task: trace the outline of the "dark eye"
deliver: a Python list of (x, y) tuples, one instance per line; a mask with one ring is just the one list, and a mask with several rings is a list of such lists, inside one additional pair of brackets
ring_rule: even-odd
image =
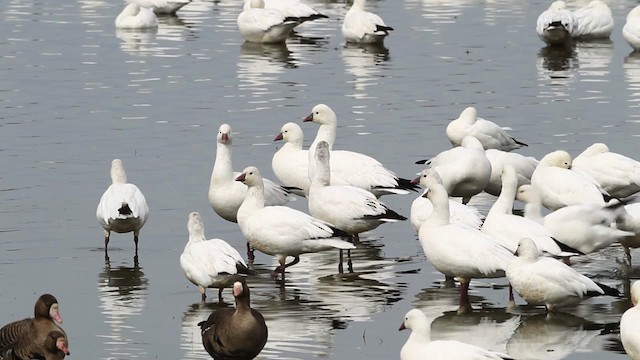
[(318, 113), (320, 112), (316, 111), (316, 115), (320, 114)]

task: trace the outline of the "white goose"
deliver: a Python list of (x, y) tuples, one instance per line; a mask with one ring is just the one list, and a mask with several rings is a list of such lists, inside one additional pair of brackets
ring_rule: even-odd
[(308, 198), (309, 211), (312, 216), (330, 223), (339, 229), (355, 237), (360, 233), (372, 230), (386, 222), (405, 221), (405, 217), (388, 208), (385, 204), (379, 201), (372, 193), (359, 188), (347, 185), (330, 185), (330, 156), (329, 146), (326, 141), (321, 141), (316, 146), (315, 153), (316, 173), (311, 183)]
[(628, 44), (635, 50), (640, 50), (640, 4), (631, 10), (628, 14), (626, 18), (626, 22), (622, 30), (623, 37)]
[[(437, 183), (442, 185), (442, 180), (437, 172), (431, 169), (424, 169), (417, 178), (411, 182), (415, 184), (419, 184), (425, 188), (424, 192), (417, 197), (412, 203), (410, 215), (410, 221), (417, 233), (422, 225), (431, 214), (433, 210), (433, 206), (430, 200), (424, 196), (428, 190), (432, 183)], [(479, 210), (471, 206), (465, 205), (457, 201), (449, 199), (450, 219), (451, 223), (462, 223), (479, 230), (483, 223)]]
[(555, 210), (569, 205), (590, 204), (601, 206), (605, 204), (602, 192), (595, 183), (586, 177), (578, 173), (571, 170), (572, 164), (572, 158), (566, 151), (558, 150), (545, 155), (540, 161), (531, 178), (531, 184), (535, 189), (539, 195), (543, 206), (551, 210)]
[(549, 7), (549, 8), (540, 14), (537, 20), (536, 31), (539, 37), (546, 43), (550, 45), (566, 45), (572, 42), (572, 35), (576, 30), (578, 26), (578, 23), (572, 11), (566, 8), (565, 2), (559, 0), (553, 2)]
[(142, 7), (152, 9), (155, 14), (160, 14), (175, 15), (177, 11), (191, 2), (193, 0), (125, 0), (129, 3), (135, 3)]
[(524, 238), (519, 241), (517, 251), (518, 257), (511, 261), (506, 270), (507, 279), (520, 296), (530, 304), (543, 304), (549, 313), (558, 308), (577, 304), (585, 298), (599, 295), (620, 296), (618, 291), (605, 285), (596, 283), (585, 276), (578, 273), (572, 268), (559, 260), (540, 256), (534, 241), (528, 238)]
[[(554, 240), (550, 231), (541, 224), (532, 220), (512, 214), (512, 210), (517, 191), (517, 179), (515, 169), (509, 165), (505, 165), (502, 174), (502, 192), (489, 211), (481, 229), (484, 232), (490, 235), (503, 246), (513, 252), (517, 250), (519, 240), (524, 237), (531, 238), (542, 252), (552, 256), (562, 256), (579, 255), (576, 251), (567, 247), (562, 250), (558, 243)], [(573, 254), (568, 252), (573, 250)]]
[(462, 203), (466, 204), (470, 201), (471, 197), (483, 191), (489, 183), (492, 171), (491, 164), (486, 155), (481, 143), (474, 137), (469, 135), (464, 137), (460, 146), (443, 151), (430, 160), (425, 160), (419, 161), (416, 163), (427, 163), (430, 167), (438, 173), (449, 196), (456, 197), (462, 197)]
[[(338, 238), (347, 234), (337, 229), (328, 223), (299, 211), (283, 206), (265, 206), (263, 179), (257, 167), (248, 167), (235, 179), (245, 183), (248, 187), (247, 196), (238, 210), (238, 224), (243, 234), (253, 248), (267, 254), (277, 256), (280, 265), (272, 272), (273, 279), (280, 273), (284, 285), (285, 269), (299, 262), (299, 255), (333, 249), (349, 250), (354, 249), (354, 245)], [(295, 257), (292, 262), (286, 263), (286, 256)]]
[(621, 210), (617, 204), (610, 207), (603, 207), (591, 204), (566, 206), (543, 217), (541, 213), (541, 200), (536, 190), (530, 185), (521, 185), (517, 192), (516, 199), (525, 202), (525, 217), (541, 223), (548, 229), (556, 240), (585, 254), (597, 251), (619, 241), (625, 237), (633, 236), (633, 232), (620, 230), (611, 226), (621, 214)]
[(462, 360), (492, 360), (511, 359), (508, 355), (490, 351), (477, 346), (454, 340), (431, 340), (431, 332), (429, 319), (420, 309), (411, 309), (405, 316), (404, 320), (399, 329), (399, 330), (410, 329), (411, 333), (401, 350), (400, 355), (400, 360), (422, 360), (426, 359), (435, 360), (447, 360), (451, 359)]
[(381, 44), (389, 33), (393, 28), (386, 25), (382, 19), (378, 15), (364, 10), (366, 0), (354, 0), (352, 6), (347, 12), (343, 21), (342, 30), (342, 34), (347, 43), (374, 44)]
[(433, 205), (433, 212), (420, 228), (418, 236), (425, 255), (434, 268), (449, 277), (457, 277), (460, 283), (460, 313), (469, 311), (471, 307), (468, 296), (469, 281), (473, 278), (497, 278), (505, 276), (504, 271), (514, 255), (498, 243), (493, 237), (478, 230), (459, 223), (451, 223), (447, 192), (442, 185), (435, 183), (430, 186), (426, 195)]
[(314, 106), (311, 113), (303, 121), (320, 124), (315, 140), (309, 148), (308, 157), (308, 176), (311, 180), (315, 174), (315, 167), (313, 156), (317, 142), (326, 141), (332, 153), (330, 166), (331, 170), (331, 185), (351, 185), (371, 192), (378, 197), (385, 194), (407, 194), (415, 190), (416, 186), (411, 184), (411, 180), (400, 178), (391, 171), (387, 169), (379, 162), (373, 158), (360, 153), (342, 150), (334, 150), (333, 145), (335, 141), (337, 128), (337, 115), (328, 105), (321, 104)]
[(111, 169), (110, 171), (112, 183), (103, 194), (99, 202), (96, 213), (97, 218), (100, 224), (104, 228), (105, 257), (107, 253), (107, 248), (110, 238), (110, 232), (125, 233), (130, 232), (134, 232), (135, 253), (137, 257), (139, 234), (141, 229), (147, 220), (149, 215), (149, 210), (144, 196), (136, 185), (127, 182), (127, 176), (121, 159), (114, 159), (111, 163)]
[[(247, 192), (247, 187), (234, 179), (241, 173), (233, 171), (232, 160), (232, 146), (231, 127), (227, 124), (222, 124), (219, 128), (217, 136), (217, 144), (216, 157), (211, 176), (210, 184), (208, 195), (209, 202), (215, 212), (227, 221), (237, 222), (237, 213), (238, 209), (244, 200)], [(276, 205), (283, 205), (295, 199), (289, 190), (276, 184), (270, 180), (264, 178), (265, 190), (265, 203), (267, 206)]]
[[(301, 23), (323, 18), (328, 18), (328, 16), (321, 13), (315, 9), (299, 0), (264, 0), (264, 7), (268, 9), (276, 9), (288, 17), (292, 17), (299, 18)], [(250, 0), (245, 0), (244, 5), (244, 10), (247, 10), (251, 7)]]
[(206, 296), (206, 288), (219, 288), (218, 298), (222, 302), (222, 292), (224, 288), (231, 288), (239, 278), (239, 274), (246, 274), (250, 272), (238, 251), (225, 241), (217, 238), (207, 240), (205, 236), (204, 227), (201, 215), (197, 212), (189, 213), (188, 225), (189, 239), (180, 257), (180, 265), (184, 274), (189, 281), (198, 287), (204, 303)]
[(453, 146), (461, 146), (463, 138), (469, 135), (474, 137), (479, 140), (484, 150), (491, 149), (496, 149), (506, 151), (511, 151), (528, 145), (518, 141), (510, 135), (501, 127), (495, 123), (478, 117), (476, 108), (472, 107), (467, 107), (460, 115), (457, 119), (453, 120), (447, 125), (446, 134), (448, 138)]
[(640, 298), (640, 281), (635, 281), (631, 288), (631, 299), (632, 307), (625, 311), (620, 320), (620, 336), (623, 347), (629, 357), (633, 360), (640, 360), (640, 330), (639, 326), (640, 322), (640, 305), (638, 305)]
[(304, 136), (302, 130), (299, 125), (289, 122), (282, 126), (280, 133), (275, 137), (274, 141), (284, 140), (285, 144), (273, 155), (272, 162), (272, 168), (274, 173), (280, 182), (294, 193), (301, 196), (305, 196), (309, 193), (310, 182), (308, 174), (308, 150), (303, 150), (303, 144)]
[(533, 157), (527, 157), (517, 153), (503, 151), (496, 149), (487, 149), (485, 154), (491, 164), (491, 174), (489, 182), (483, 191), (495, 196), (499, 196), (502, 188), (502, 181), (501, 179), (503, 167), (508, 164), (514, 167), (517, 175), (518, 185), (529, 184), (532, 175), (539, 161)]
[(295, 26), (301, 22), (299, 18), (287, 16), (278, 10), (265, 8), (264, 0), (249, 0), (249, 8), (241, 12), (237, 19), (237, 25), (242, 36), (247, 42), (266, 43), (283, 43), (287, 38)]
[(150, 8), (142, 7), (135, 3), (129, 3), (115, 19), (115, 26), (119, 29), (150, 29), (158, 27), (158, 19), (154, 12)]
[(616, 219), (616, 227), (621, 230), (632, 232), (634, 234), (623, 238), (619, 240), (624, 249), (626, 259), (629, 265), (631, 265), (631, 257), (630, 248), (635, 248), (640, 247), (640, 203), (632, 203), (624, 206)]
[(593, 0), (583, 7), (578, 9), (573, 12), (575, 18), (577, 22), (577, 26), (572, 34), (573, 37), (580, 38), (587, 38), (591, 39), (600, 38), (609, 38), (613, 30), (614, 25), (614, 21), (611, 10), (607, 4), (599, 0)]
[(640, 191), (640, 162), (620, 154), (611, 152), (606, 144), (600, 143), (595, 143), (586, 149), (572, 161), (572, 169), (585, 173), (595, 179), (598, 184), (610, 195), (614, 197), (621, 198), (627, 197)]

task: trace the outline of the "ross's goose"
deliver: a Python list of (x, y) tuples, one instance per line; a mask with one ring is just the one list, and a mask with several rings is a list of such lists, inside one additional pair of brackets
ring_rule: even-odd
[(254, 359), (263, 349), (268, 339), (268, 329), (263, 316), (260, 312), (252, 308), (250, 302), (250, 290), (243, 278), (233, 284), (233, 293), (235, 300), (235, 309), (231, 308), (219, 309), (212, 313), (207, 320), (198, 323), (201, 329), (202, 342), (205, 349), (213, 359), (236, 360)]
[(129, 3), (135, 3), (142, 7), (152, 9), (155, 14), (162, 14), (175, 15), (177, 11), (191, 2), (193, 0), (125, 0)]
[(278, 10), (270, 8), (265, 8), (264, 0), (246, 0), (250, 2), (249, 8), (241, 12), (238, 16), (237, 21), (237, 25), (242, 36), (247, 42), (266, 43), (283, 43), (287, 38), (295, 26), (300, 23), (300, 18), (287, 16)]
[(545, 155), (540, 161), (531, 178), (531, 184), (540, 196), (543, 206), (551, 210), (555, 210), (569, 205), (590, 204), (602, 206), (605, 204), (603, 194), (597, 185), (589, 178), (577, 172), (571, 170), (572, 164), (572, 159), (570, 154), (562, 150), (558, 150)]
[(517, 191), (517, 176), (514, 168), (509, 165), (504, 165), (502, 175), (502, 192), (489, 211), (480, 230), (490, 235), (503, 246), (512, 252), (516, 251), (520, 239), (526, 237), (533, 240), (541, 252), (553, 256), (565, 256), (578, 255), (577, 251), (566, 246), (562, 249), (553, 237), (550, 231), (541, 224), (532, 220), (512, 214), (512, 210)]
[(139, 234), (141, 229), (147, 220), (149, 215), (149, 209), (144, 196), (136, 185), (127, 182), (127, 176), (124, 168), (123, 163), (120, 159), (114, 159), (111, 163), (111, 169), (110, 171), (112, 183), (103, 194), (99, 202), (96, 213), (98, 221), (104, 230), (105, 256), (107, 256), (107, 249), (110, 238), (110, 231), (120, 233), (134, 232), (135, 253), (137, 257)]
[(640, 203), (627, 204), (621, 210), (616, 219), (616, 227), (621, 230), (632, 232), (634, 235), (627, 236), (619, 240), (624, 249), (626, 260), (630, 266), (631, 264), (631, 257), (630, 248), (635, 248), (640, 247)]
[(571, 43), (572, 39), (572, 35), (576, 30), (578, 26), (577, 20), (572, 11), (566, 8), (565, 2), (559, 0), (552, 3), (548, 9), (541, 13), (537, 19), (536, 31), (539, 37), (546, 43), (550, 45), (566, 45)]
[(343, 21), (342, 28), (342, 34), (347, 43), (372, 44), (381, 44), (389, 33), (393, 28), (386, 25), (382, 19), (378, 15), (364, 10), (366, 0), (354, 0), (352, 6), (347, 12)]
[(422, 160), (415, 163), (427, 163), (430, 167), (438, 173), (447, 192), (452, 197), (462, 197), (462, 203), (467, 205), (471, 197), (483, 191), (489, 182), (492, 170), (491, 164), (486, 155), (481, 143), (474, 137), (469, 135), (464, 137), (462, 141), (461, 146), (446, 150), (440, 153), (433, 158), (428, 160)]
[[(217, 144), (215, 161), (212, 172), (208, 194), (209, 203), (217, 214), (228, 221), (237, 222), (237, 213), (238, 209), (244, 200), (247, 192), (247, 186), (234, 180), (241, 173), (233, 171), (232, 158), (232, 141), (231, 127), (227, 124), (222, 124), (219, 128), (217, 135)], [(295, 198), (288, 189), (278, 185), (267, 179), (263, 179), (265, 186), (265, 205), (269, 206), (274, 205), (283, 205), (290, 201), (295, 200)]]
[(330, 156), (329, 146), (326, 141), (321, 141), (316, 145), (315, 152), (316, 173), (311, 183), (308, 198), (309, 214), (333, 225), (337, 228), (355, 237), (360, 233), (375, 229), (380, 225), (386, 222), (405, 221), (407, 218), (390, 209), (370, 192), (353, 186), (345, 185), (330, 185)]
[(303, 142), (304, 136), (302, 130), (299, 125), (289, 122), (282, 126), (279, 134), (275, 137), (274, 141), (284, 140), (285, 144), (273, 155), (272, 162), (272, 168), (274, 173), (280, 182), (294, 193), (301, 196), (305, 196), (309, 193), (310, 182), (308, 174), (308, 150), (303, 150)]
[(587, 277), (576, 272), (573, 268), (558, 260), (547, 257), (541, 257), (535, 243), (530, 238), (521, 238), (517, 250), (517, 257), (510, 262), (506, 270), (506, 274), (510, 283), (520, 296), (530, 304), (543, 304), (548, 312), (553, 312), (556, 308), (574, 305), (589, 297), (601, 295), (606, 295), (619, 297), (620, 293), (616, 290), (605, 285), (596, 283)]
[[(442, 180), (437, 172), (431, 169), (424, 169), (417, 178), (412, 181), (415, 184), (419, 184), (425, 188), (424, 192), (417, 197), (412, 203), (410, 217), (410, 221), (417, 233), (424, 222), (431, 214), (433, 210), (433, 206), (430, 200), (424, 196), (432, 183), (442, 184)], [(449, 199), (450, 219), (451, 223), (462, 223), (479, 230), (483, 223), (479, 210), (471, 206), (465, 205), (457, 201)]]
[(577, 26), (572, 34), (573, 37), (580, 38), (596, 39), (597, 38), (609, 38), (613, 30), (614, 25), (614, 21), (611, 10), (607, 4), (599, 0), (592, 0), (585, 6), (578, 9), (573, 12), (575, 18), (577, 22)]
[[(284, 284), (286, 268), (299, 262), (299, 256), (302, 254), (334, 249), (348, 250), (356, 247), (352, 244), (339, 238), (348, 234), (335, 228), (331, 224), (294, 209), (282, 206), (264, 206), (264, 187), (262, 177), (257, 167), (247, 167), (235, 180), (244, 182), (248, 187), (247, 196), (238, 210), (238, 224), (243, 234), (252, 247), (266, 254), (277, 256), (280, 265), (273, 271), (272, 277), (276, 277), (280, 273)], [(286, 263), (286, 256), (295, 257), (292, 262)]]
[(308, 122), (313, 122), (320, 125), (316, 137), (308, 150), (308, 175), (311, 180), (315, 173), (315, 165), (313, 159), (316, 144), (323, 140), (327, 142), (332, 153), (330, 166), (331, 170), (331, 185), (351, 185), (371, 192), (378, 197), (385, 194), (407, 194), (416, 190), (416, 186), (412, 184), (410, 180), (398, 177), (395, 173), (387, 169), (379, 162), (373, 158), (360, 153), (342, 150), (334, 150), (333, 145), (335, 141), (337, 128), (337, 117), (335, 113), (328, 105), (318, 104), (313, 108), (311, 113), (303, 121)]
[(572, 161), (572, 169), (589, 175), (610, 195), (614, 197), (621, 198), (627, 197), (640, 191), (640, 162), (633, 159), (617, 153), (611, 152), (606, 144), (600, 143), (595, 143), (586, 149)]
[(150, 8), (142, 7), (135, 3), (129, 3), (115, 19), (115, 26), (119, 29), (150, 29), (158, 27), (158, 20), (156, 15)]
[[(328, 18), (328, 16), (321, 13), (315, 9), (299, 0), (264, 0), (264, 7), (267, 9), (276, 9), (286, 16), (291, 17), (299, 18), (300, 23), (324, 18)], [(248, 10), (251, 6), (251, 0), (245, 0), (244, 5), (244, 10)]]
[(509, 261), (515, 256), (497, 242), (493, 237), (478, 230), (462, 224), (450, 222), (450, 216), (447, 192), (442, 185), (435, 183), (430, 186), (426, 195), (433, 205), (433, 212), (420, 228), (418, 236), (425, 255), (434, 268), (449, 277), (457, 277), (460, 282), (460, 307), (458, 312), (465, 312), (471, 309), (468, 294), (469, 283), (472, 278), (497, 278), (505, 276), (504, 271)]
[(632, 307), (625, 311), (620, 320), (620, 338), (625, 351), (632, 360), (640, 360), (640, 305), (638, 305), (640, 298), (640, 281), (635, 281), (631, 288), (631, 301)]
[(467, 107), (460, 115), (457, 119), (451, 121), (446, 128), (446, 134), (448, 138), (453, 146), (461, 146), (463, 138), (469, 135), (474, 137), (479, 140), (484, 150), (491, 149), (496, 149), (506, 151), (511, 151), (528, 145), (520, 142), (507, 133), (502, 127), (491, 121), (477, 117), (477, 110), (473, 107)]
[(201, 215), (197, 212), (191, 212), (187, 224), (189, 235), (188, 241), (180, 257), (180, 266), (187, 279), (199, 288), (203, 303), (206, 299), (206, 288), (219, 288), (218, 297), (221, 302), (223, 288), (230, 288), (240, 276), (236, 274), (246, 274), (250, 272), (238, 251), (225, 241), (217, 238), (206, 239)]
[(399, 329), (399, 330), (410, 329), (411, 333), (401, 350), (400, 355), (400, 360), (422, 360), (426, 359), (435, 360), (447, 360), (451, 359), (462, 360), (489, 360), (512, 359), (508, 355), (490, 351), (474, 345), (454, 340), (431, 340), (431, 325), (426, 315), (420, 309), (411, 309), (405, 316), (404, 320)]
[(556, 240), (585, 254), (592, 253), (608, 246), (628, 236), (632, 236), (633, 232), (620, 230), (611, 226), (621, 214), (621, 204), (613, 204), (609, 206), (601, 206), (589, 204), (568, 206), (557, 210), (543, 217), (541, 213), (541, 202), (536, 190), (530, 185), (522, 185), (518, 190), (516, 198), (526, 203), (525, 208), (525, 217), (542, 223), (551, 233)]
[(640, 50), (640, 4), (631, 10), (628, 14), (626, 18), (626, 22), (622, 30), (622, 35), (625, 40), (635, 51)]
[(529, 184), (532, 175), (539, 161), (533, 157), (527, 157), (517, 153), (503, 151), (496, 149), (487, 149), (485, 154), (491, 164), (491, 174), (489, 182), (484, 191), (495, 196), (499, 196), (502, 185), (501, 177), (503, 166), (508, 164), (514, 167), (517, 175), (518, 185)]

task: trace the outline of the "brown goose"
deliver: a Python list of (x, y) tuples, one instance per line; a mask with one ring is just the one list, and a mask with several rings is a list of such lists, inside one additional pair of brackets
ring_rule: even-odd
[(198, 324), (201, 328), (202, 340), (206, 350), (215, 360), (243, 360), (254, 359), (261, 351), (267, 342), (268, 332), (263, 316), (256, 310), (250, 308), (250, 292), (245, 280), (241, 279), (233, 284), (233, 293), (236, 304), (235, 308), (220, 309), (211, 314), (207, 321), (203, 321)]
[(63, 323), (59, 311), (57, 298), (50, 294), (45, 294), (40, 296), (35, 304), (34, 313), (34, 318), (29, 318), (13, 322), (6, 325), (0, 329), (0, 354), (4, 353), (9, 349), (13, 347), (20, 341), (22, 337), (28, 337), (30, 341), (43, 347), (47, 336), (50, 331), (59, 331), (65, 334), (63, 330), (53, 322)]
[(39, 346), (32, 341), (28, 336), (23, 336), (19, 342), (5, 354), (2, 360), (23, 360), (34, 359), (57, 360), (64, 359), (66, 355), (70, 355), (67, 344), (66, 336), (63, 332), (57, 331), (51, 331), (46, 334), (44, 346)]

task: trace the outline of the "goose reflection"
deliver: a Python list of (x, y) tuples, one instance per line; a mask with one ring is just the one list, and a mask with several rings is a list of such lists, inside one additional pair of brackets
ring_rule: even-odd
[(383, 45), (353, 45), (349, 44), (344, 46), (342, 50), (342, 57), (345, 63), (347, 72), (354, 76), (351, 82), (356, 90), (353, 96), (357, 98), (365, 98), (370, 96), (365, 91), (368, 86), (374, 86), (378, 84), (378, 79), (382, 70), (380, 65), (390, 59), (389, 50)]
[[(634, 51), (627, 55), (624, 59), (623, 67), (625, 79), (627, 86), (629, 97), (628, 101), (630, 107), (640, 107), (640, 51)], [(637, 121), (638, 117), (636, 116), (635, 120)]]
[(153, 29), (138, 30), (124, 29), (116, 29), (116, 37), (122, 41), (120, 45), (121, 50), (127, 53), (138, 56), (148, 56), (154, 52), (156, 47), (154, 44), (158, 30), (157, 28)]
[(201, 330), (197, 323), (202, 321), (206, 321), (211, 313), (219, 309), (224, 308), (232, 307), (233, 304), (213, 302), (209, 303), (198, 302), (189, 306), (183, 314), (181, 321), (181, 337), (180, 346), (185, 352), (181, 359), (210, 359), (210, 355), (206, 351), (203, 346), (202, 341)]
[(597, 39), (599, 40), (580, 41), (575, 45), (576, 57), (579, 63), (578, 73), (581, 81), (593, 82), (594, 81), (609, 81), (609, 66), (613, 57), (613, 42), (609, 39)]
[(266, 90), (264, 87), (279, 80), (278, 75), (282, 73), (288, 68), (297, 68), (298, 66), (286, 44), (267, 44), (244, 42), (241, 46), (240, 55), (238, 61), (238, 65), (237, 76), (240, 82), (239, 88), (262, 92)]
[(98, 290), (101, 312), (105, 317), (105, 322), (111, 327), (111, 334), (98, 335), (104, 339), (105, 349), (108, 353), (118, 356), (125, 354), (133, 356), (147, 353), (144, 348), (135, 346), (137, 341), (129, 337), (140, 330), (135, 329), (126, 321), (131, 317), (140, 314), (144, 308), (148, 290), (149, 282), (139, 265), (137, 257), (134, 257), (134, 267), (126, 266), (111, 267), (110, 261), (106, 261), (104, 270), (98, 274)]
[(541, 92), (539, 97), (560, 98), (568, 98), (570, 89), (569, 85), (575, 80), (577, 72), (578, 66), (575, 49), (569, 46), (546, 46), (539, 50), (537, 64), (538, 76)]
[(192, 23), (184, 20), (179, 15), (173, 15), (169, 16), (163, 16), (159, 17), (159, 26), (156, 39), (169, 41), (180, 42), (197, 39), (199, 36), (197, 31), (195, 31)]

